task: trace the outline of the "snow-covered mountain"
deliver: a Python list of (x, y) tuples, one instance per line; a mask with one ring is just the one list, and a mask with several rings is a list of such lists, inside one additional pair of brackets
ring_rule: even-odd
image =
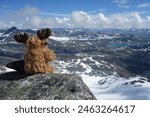
[[(143, 37), (142, 34), (142, 28), (140, 31), (136, 29), (124, 30), (101, 30), (79, 29), (53, 29), (53, 35), (49, 39), (49, 47), (55, 51), (57, 55), (57, 60), (52, 64), (55, 68), (55, 72), (63, 73), (76, 74), (80, 75), (85, 83), (86, 83), (97, 98), (98, 99), (150, 99), (150, 54), (149, 55), (150, 47), (150, 39), (149, 37), (150, 33), (147, 29), (143, 29)], [(24, 46), (15, 42), (13, 38), (15, 34), (23, 32), (27, 32), (31, 35), (36, 34), (36, 30), (29, 29), (25, 30), (18, 29), (14, 27), (10, 29), (0, 31), (0, 61), (1, 67), (8, 63), (17, 59), (22, 59), (24, 50)], [(6, 68), (0, 70), (4, 72)], [(131, 33), (132, 30), (135, 33)]]

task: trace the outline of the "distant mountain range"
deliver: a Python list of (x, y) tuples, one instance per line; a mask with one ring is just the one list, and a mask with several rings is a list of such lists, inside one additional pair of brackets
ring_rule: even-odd
[[(127, 30), (123, 29), (107, 29), (103, 30), (81, 29), (71, 29), (53, 28), (53, 35), (49, 39), (49, 48), (54, 50), (57, 55), (57, 60), (52, 65), (56, 68), (55, 72), (63, 73), (76, 74), (80, 75), (96, 96), (99, 99), (108, 99), (114, 97), (113, 99), (150, 99), (150, 90), (145, 89), (150, 86), (150, 51), (150, 29), (131, 29)], [(8, 63), (15, 60), (19, 59), (23, 59), (24, 47), (23, 45), (15, 42), (13, 36), (22, 32), (26, 32), (32, 35), (36, 34), (36, 29), (17, 29), (15, 26), (7, 30), (0, 30), (0, 65), (3, 66)], [(145, 97), (140, 95), (140, 91), (145, 92)], [(133, 91), (128, 94), (126, 89)], [(136, 94), (132, 92), (139, 90)], [(4, 69), (0, 69), (1, 71), (5, 71)], [(116, 96), (120, 94), (120, 98)]]

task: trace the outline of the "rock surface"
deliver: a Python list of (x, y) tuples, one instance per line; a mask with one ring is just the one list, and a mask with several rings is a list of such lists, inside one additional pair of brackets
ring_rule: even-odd
[(0, 74), (0, 99), (3, 100), (10, 100), (8, 99), (15, 100), (91, 100), (96, 99), (95, 97), (86, 85), (85, 85), (80, 76), (68, 74), (38, 74), (30, 76), (28, 76), (25, 74), (23, 74), (15, 72), (10, 72), (8, 73)]

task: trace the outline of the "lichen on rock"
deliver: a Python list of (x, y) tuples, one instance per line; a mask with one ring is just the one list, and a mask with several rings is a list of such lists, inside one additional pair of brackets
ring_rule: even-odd
[(10, 73), (6, 73), (0, 74), (0, 99), (7, 100), (11, 99), (12, 100), (91, 100), (96, 99), (95, 97), (86, 85), (85, 85), (80, 76), (72, 74), (44, 74), (28, 75), (16, 72), (8, 72)]

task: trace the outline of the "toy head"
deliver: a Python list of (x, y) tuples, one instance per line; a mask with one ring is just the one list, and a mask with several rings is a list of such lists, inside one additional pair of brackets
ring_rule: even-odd
[(27, 48), (36, 48), (46, 46), (48, 42), (47, 43), (47, 38), (50, 36), (52, 31), (50, 30), (52, 29), (46, 28), (48, 29), (43, 29), (40, 31), (39, 29), (37, 32), (37, 36), (28, 37), (30, 36), (26, 33), (18, 35), (15, 35), (14, 37), (17, 42), (24, 43), (25, 44)]

